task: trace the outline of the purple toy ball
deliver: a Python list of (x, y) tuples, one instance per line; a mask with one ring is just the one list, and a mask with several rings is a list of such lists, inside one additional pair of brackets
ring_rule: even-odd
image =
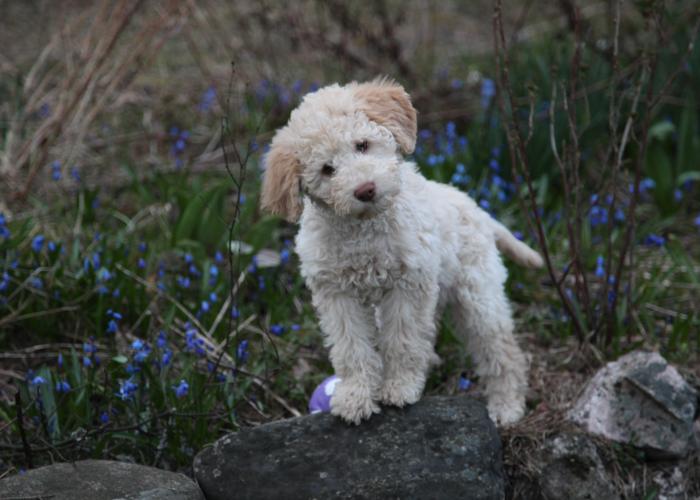
[(309, 412), (312, 414), (323, 412), (330, 412), (330, 401), (335, 389), (336, 384), (341, 380), (335, 374), (323, 380), (314, 391), (309, 401)]

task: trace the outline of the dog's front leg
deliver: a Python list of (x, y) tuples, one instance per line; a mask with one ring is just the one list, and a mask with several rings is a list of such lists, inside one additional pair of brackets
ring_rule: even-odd
[(330, 358), (335, 372), (341, 380), (336, 386), (330, 402), (332, 414), (339, 416), (348, 422), (358, 424), (380, 410), (376, 401), (381, 382), (382, 368), (382, 361), (375, 347), (376, 339), (376, 329), (373, 309), (360, 303), (358, 299), (332, 286), (312, 286), (313, 301), (319, 315), (321, 327), (325, 335), (325, 343), (330, 349)]
[(435, 322), (435, 313), (439, 292), (438, 285), (425, 280), (418, 280), (413, 287), (407, 280), (403, 282), (389, 291), (385, 296), (379, 307), (380, 317), (379, 345), (383, 360), (384, 368), (383, 382), (380, 395), (382, 403), (401, 407), (417, 402), (422, 394), (430, 366), (438, 360), (434, 350), (434, 343), (436, 331)]

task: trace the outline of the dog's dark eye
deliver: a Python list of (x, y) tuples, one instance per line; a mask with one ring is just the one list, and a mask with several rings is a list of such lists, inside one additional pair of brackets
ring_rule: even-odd
[(363, 141), (356, 143), (356, 151), (363, 153), (367, 152), (368, 146), (368, 142), (367, 140), (363, 140)]
[(326, 176), (332, 176), (335, 172), (335, 168), (332, 166), (328, 164), (324, 164), (322, 168), (321, 173)]

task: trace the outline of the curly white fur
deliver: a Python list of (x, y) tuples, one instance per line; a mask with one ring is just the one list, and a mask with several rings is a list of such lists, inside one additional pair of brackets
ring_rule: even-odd
[[(514, 338), (511, 310), (503, 287), (507, 274), (498, 249), (525, 265), (536, 267), (543, 264), (539, 255), (517, 239), (464, 193), (452, 187), (427, 180), (400, 154), (412, 152), (415, 142), (415, 111), (402, 87), (385, 79), (363, 84), (333, 85), (306, 96), (285, 127), (277, 131), (268, 154), (262, 201), (264, 207), (295, 221), (301, 211), (296, 247), (301, 263), (301, 272), (310, 288), (334, 369), (341, 379), (331, 400), (332, 413), (355, 424), (381, 410), (378, 403), (401, 406), (419, 401), (431, 366), (439, 361), (434, 351), (437, 317), (446, 305), (451, 305), (456, 327), (469, 348), (488, 399), (489, 414), (496, 423), (509, 424), (522, 417), (525, 407), (527, 360)], [(362, 201), (355, 196), (356, 188), (369, 181), (376, 185), (376, 195), (372, 201)], [(366, 152), (360, 145), (367, 140)]]

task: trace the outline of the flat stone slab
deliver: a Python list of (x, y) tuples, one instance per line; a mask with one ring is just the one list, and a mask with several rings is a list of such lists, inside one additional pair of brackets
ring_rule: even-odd
[(697, 408), (697, 392), (666, 360), (657, 353), (634, 351), (613, 362), (609, 363), (594, 375), (569, 413), (569, 418), (580, 425), (588, 432), (619, 442), (636, 446), (662, 458), (683, 458), (693, 445), (693, 424)]
[(31, 470), (23, 474), (11, 476), (0, 481), (0, 499), (28, 499), (75, 500), (79, 499), (102, 500), (122, 499), (127, 500), (203, 500), (204, 496), (198, 486), (190, 479), (184, 475), (146, 466), (122, 462), (102, 460), (86, 460), (72, 463), (60, 463)]
[(288, 499), (365, 498), (369, 499), (390, 498), (436, 498), (502, 499), (504, 495), (504, 475), (502, 467), (500, 438), (482, 403), (464, 396), (426, 398), (405, 409), (383, 408), (381, 413), (357, 426), (347, 425), (327, 412), (285, 420), (243, 430), (223, 437), (197, 454), (194, 464), (195, 476), (207, 499), (236, 499), (281, 498)]

